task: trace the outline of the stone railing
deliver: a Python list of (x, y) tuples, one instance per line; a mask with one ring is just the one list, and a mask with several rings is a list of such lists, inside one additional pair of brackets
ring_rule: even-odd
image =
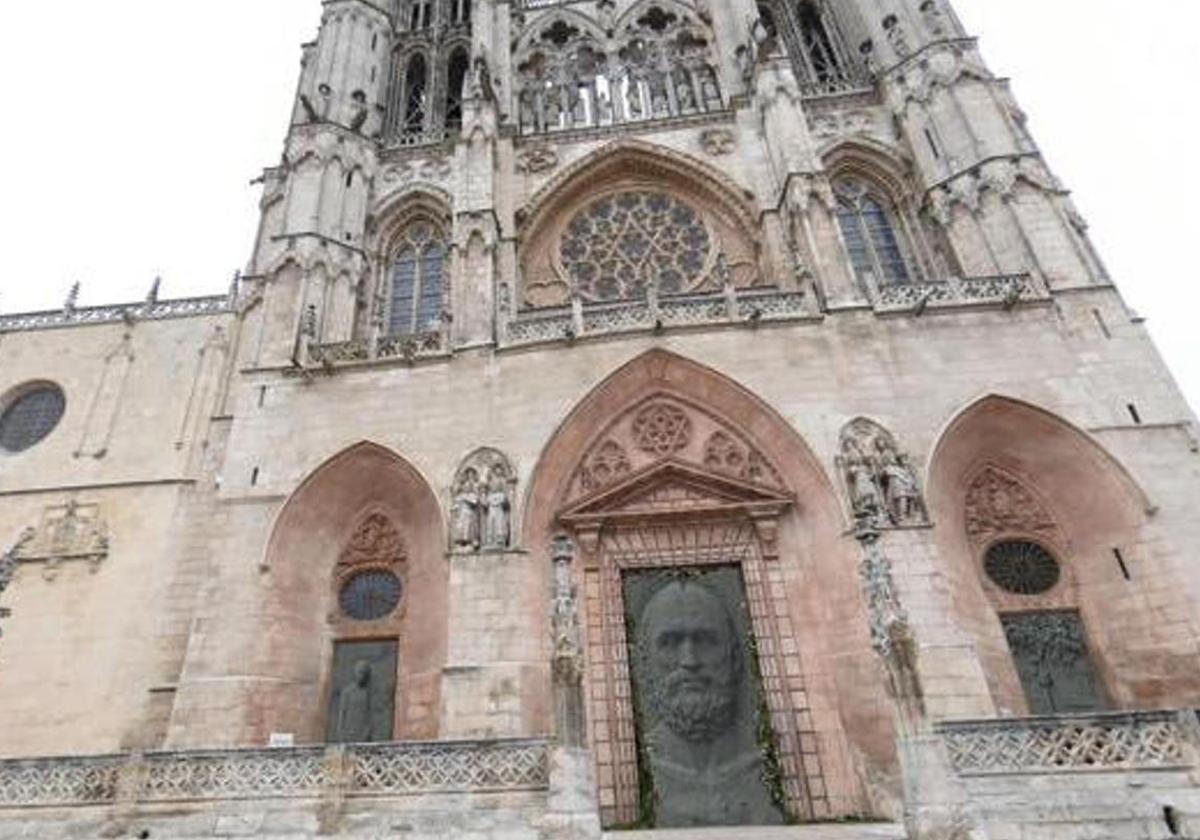
[(107, 323), (136, 320), (155, 320), (224, 313), (233, 311), (234, 299), (227, 295), (89, 307), (65, 308), (51, 311), (11, 314), (0, 314), (0, 332), (40, 329), (79, 325)]
[(500, 792), (545, 789), (549, 783), (549, 743), (539, 740), (374, 744), (316, 747), (151, 753), (81, 758), (49, 758), (0, 761), (0, 808), (102, 805), (124, 802), (162, 803), (243, 799), (319, 797), (324, 795), (373, 796), (475, 792)]
[(1024, 302), (1048, 300), (1048, 294), (1030, 273), (968, 278), (950, 278), (942, 281), (905, 283), (879, 286), (872, 284), (871, 292), (876, 310), (884, 312), (922, 312), (928, 309), (934, 309), (984, 305), (996, 305), (1011, 307)]
[(310, 365), (328, 369), (341, 365), (377, 361), (398, 360), (410, 363), (423, 359), (443, 356), (448, 354), (446, 335), (442, 330), (420, 334), (357, 339), (343, 342), (319, 344), (310, 344), (308, 348), (308, 361)]
[(1176, 768), (1190, 766), (1194, 760), (1190, 743), (1195, 736), (1196, 722), (1192, 712), (1164, 712), (1095, 713), (1090, 715), (952, 722), (938, 724), (937, 732), (945, 742), (952, 768), (961, 775), (1012, 774), (1035, 774), (1066, 771)]
[(664, 298), (657, 301), (635, 301), (612, 304), (589, 305), (578, 309), (564, 308), (523, 315), (507, 323), (504, 346), (517, 346), (595, 336), (693, 326), (715, 326), (740, 323), (762, 323), (810, 318), (817, 315), (810, 297), (801, 292), (743, 291), (729, 297), (721, 294)]
[(809, 99), (855, 95), (870, 94), (874, 92), (875, 86), (872, 80), (865, 76), (850, 75), (821, 81), (802, 81), (800, 85), (802, 98)]

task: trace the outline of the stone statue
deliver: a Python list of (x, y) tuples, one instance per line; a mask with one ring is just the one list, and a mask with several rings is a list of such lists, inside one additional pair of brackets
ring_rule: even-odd
[(881, 452), (879, 472), (884, 489), (888, 515), (894, 525), (909, 524), (920, 519), (921, 509), (920, 491), (913, 471), (900, 455), (888, 448), (881, 439), (877, 444)]
[(742, 645), (733, 617), (722, 600), (703, 584), (678, 579), (663, 586), (645, 605), (638, 633), (643, 698), (654, 722), (645, 738), (656, 796), (656, 827), (723, 825), (782, 824), (782, 816), (763, 781), (763, 754), (757, 741), (756, 710), (744, 708), (742, 687), (746, 674)]
[(343, 743), (361, 743), (376, 740), (376, 734), (373, 730), (373, 721), (371, 697), (372, 666), (367, 660), (359, 660), (354, 663), (353, 681), (339, 689), (331, 731), (330, 740)]
[(883, 504), (874, 471), (868, 459), (860, 455), (849, 459), (846, 467), (848, 484), (855, 518), (864, 523), (877, 523), (883, 511)]
[(451, 519), (452, 545), (453, 549), (465, 549), (476, 550), (480, 547), (481, 531), (480, 525), (481, 501), (478, 473), (472, 468), (468, 468), (463, 474), (455, 491), (452, 503)]
[(509, 483), (504, 470), (497, 464), (492, 469), (489, 476), (484, 504), (484, 515), (482, 545), (484, 549), (503, 549), (509, 547), (511, 534), (510, 521), (511, 505)]

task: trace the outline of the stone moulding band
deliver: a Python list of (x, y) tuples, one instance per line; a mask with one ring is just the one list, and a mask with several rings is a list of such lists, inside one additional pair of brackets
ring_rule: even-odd
[(542, 740), (501, 740), (491, 741), (368, 744), (318, 747), (166, 752), (71, 758), (37, 758), (0, 761), (0, 808), (103, 806), (120, 802), (148, 803), (316, 797), (333, 794), (348, 796), (384, 796), (545, 790), (549, 783), (549, 742)]
[(1191, 766), (1193, 762), (1188, 742), (1196, 738), (1197, 724), (1193, 712), (1162, 711), (1118, 713), (939, 723), (935, 729), (945, 742), (952, 767), (959, 775), (1026, 774), (1053, 772), (1178, 768)]
[(68, 309), (4, 315), (0, 315), (0, 332), (8, 332), (118, 322), (129, 320), (154, 320), (228, 313), (233, 311), (231, 297), (226, 295), (171, 300)]

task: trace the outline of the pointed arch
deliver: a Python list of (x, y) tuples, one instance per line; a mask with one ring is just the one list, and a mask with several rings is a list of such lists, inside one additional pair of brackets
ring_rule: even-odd
[[(1120, 462), (1084, 430), (1045, 408), (1013, 397), (989, 394), (972, 401), (948, 421), (931, 453), (928, 470), (928, 501), (936, 529), (939, 572), (946, 582), (957, 621), (978, 652), (993, 702), (1003, 712), (1023, 714), (1026, 702), (1001, 621), (1037, 609), (1075, 610), (1108, 697), (1118, 707), (1141, 708), (1188, 702), (1200, 692), (1179, 648), (1163, 641), (1158, 610), (1149, 608), (1141, 594), (1143, 583), (1168, 574), (1153, 523), (1154, 507), (1136, 480)], [(1049, 551), (1063, 567), (1063, 580), (1072, 584), (1035, 596), (1001, 594), (986, 581), (985, 561), (994, 545), (1012, 540), (1036, 543)], [(1179, 589), (1165, 596), (1180, 611), (1195, 610), (1188, 592)], [(980, 495), (981, 476), (1001, 485)]]
[(397, 693), (396, 737), (428, 738), (437, 735), (437, 694), (446, 653), (448, 579), (442, 558), (445, 552), (444, 519), (439, 501), (426, 480), (410, 462), (382, 445), (364, 440), (338, 453), (313, 470), (291, 494), (275, 518), (261, 566), (262, 585), (253, 632), (244, 655), (252, 671), (272, 678), (258, 702), (243, 743), (262, 743), (270, 731), (295, 732), (304, 742), (323, 739), (332, 663), (332, 643), (339, 636), (337, 566), (358, 527), (371, 515), (382, 517), (402, 536), (405, 560), (402, 615), (388, 629), (399, 638), (401, 679)]
[[(523, 272), (522, 305), (531, 308), (564, 305), (574, 292), (586, 299), (618, 299), (636, 296), (629, 288), (657, 284), (661, 295), (720, 291), (728, 282), (742, 288), (756, 285), (771, 273), (764, 259), (758, 220), (753, 208), (753, 197), (720, 172), (684, 154), (642, 141), (620, 140), (602, 147), (570, 165), (537, 192), (518, 216), (520, 256)], [(609, 197), (617, 200), (622, 220), (611, 227), (640, 234), (649, 241), (647, 249), (637, 254), (625, 254), (637, 280), (611, 282), (617, 272), (611, 260), (605, 262), (583, 253), (567, 234), (573, 224), (588, 225), (593, 209)], [(670, 222), (669, 240), (678, 244), (661, 253), (651, 241), (662, 238), (639, 228), (638, 215), (648, 218), (655, 212)], [(673, 270), (646, 271), (648, 261), (662, 257)], [(614, 248), (616, 234), (593, 245), (598, 251)], [(648, 199), (660, 206), (632, 210)]]
[[(765, 528), (758, 535), (771, 568), (780, 628), (798, 627), (797, 682), (825, 711), (816, 713), (820, 755), (805, 766), (807, 791), (817, 790), (813, 767), (862, 765), (860, 773), (882, 771), (894, 757), (894, 736), (882, 691), (862, 691), (876, 672), (857, 580), (858, 548), (846, 535), (849, 525), (830, 475), (792, 425), (766, 402), (715, 369), (665, 350), (654, 349), (635, 357), (595, 384), (567, 415), (541, 451), (525, 494), (524, 533), (541, 580), (549, 576), (551, 540), (563, 530), (576, 534), (582, 553), (591, 532), (605, 545), (611, 516), (635, 518), (648, 532), (668, 528), (666, 511), (681, 494), (699, 509), (722, 497), (721, 514), (679, 522), (681, 545), (688, 545), (687, 528), (716, 528), (730, 516), (728, 505), (743, 511), (756, 509)], [(821, 783), (837, 789), (833, 796), (841, 803), (862, 801), (855, 771)], [(578, 570), (592, 594), (608, 572)], [(613, 656), (613, 636), (607, 630), (593, 641)], [(606, 819), (620, 819), (630, 794), (624, 792)], [(609, 503), (627, 506), (616, 513), (593, 511)], [(593, 570), (591, 556), (579, 562)]]
[(513, 50), (514, 57), (523, 55), (532, 48), (536, 47), (536, 43), (551, 27), (560, 22), (579, 31), (579, 37), (592, 40), (597, 44), (605, 44), (606, 34), (593, 19), (572, 8), (553, 8), (538, 15), (527, 22), (524, 31)]

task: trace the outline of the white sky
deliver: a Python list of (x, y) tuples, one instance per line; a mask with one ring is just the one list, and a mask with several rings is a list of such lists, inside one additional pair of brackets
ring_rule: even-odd
[[(257, 193), (247, 182), (278, 159), (296, 82), (300, 44), (314, 36), (319, 18), (318, 0), (213, 0), (167, 3), (162, 0), (35, 0), (6, 7), (0, 41), (0, 78), (7, 80), (0, 150), (7, 165), (0, 223), (9, 256), (0, 274), (0, 312), (59, 307), (71, 282), (82, 281), (82, 304), (140, 300), (157, 273), (164, 277), (163, 296), (221, 293), (248, 256), (257, 222)], [(1200, 4), (1184, 0), (959, 0), (955, 4), (996, 73), (1013, 77), (1016, 94), (1052, 167), (1073, 191), (1103, 257), (1132, 306), (1143, 315), (1194, 406), (1200, 406), (1200, 329), (1193, 238), (1200, 239), (1200, 172), (1193, 154), (1200, 118), (1196, 87), (1200, 74)]]

